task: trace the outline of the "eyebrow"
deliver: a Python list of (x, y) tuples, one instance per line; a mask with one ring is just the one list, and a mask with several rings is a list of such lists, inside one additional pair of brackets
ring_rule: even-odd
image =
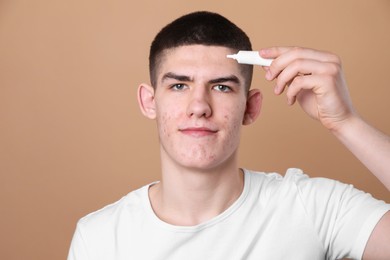
[(212, 84), (218, 83), (231, 82), (233, 83), (240, 84), (240, 82), (239, 78), (233, 75), (230, 75), (232, 76), (222, 77), (210, 80), (209, 83)]
[(164, 75), (161, 80), (162, 82), (168, 79), (173, 79), (178, 81), (191, 82), (194, 80), (190, 77), (189, 76), (176, 74), (172, 72), (169, 72), (165, 74)]
[[(168, 79), (173, 79), (179, 81), (187, 82), (191, 82), (195, 81), (191, 77), (186, 75), (182, 75), (176, 74), (172, 72), (167, 72), (162, 78), (162, 82)], [(238, 77), (234, 75), (228, 75), (230, 76), (226, 76), (213, 79), (209, 80), (208, 83), (211, 84), (221, 83), (230, 82), (238, 84), (240, 84), (240, 81)]]

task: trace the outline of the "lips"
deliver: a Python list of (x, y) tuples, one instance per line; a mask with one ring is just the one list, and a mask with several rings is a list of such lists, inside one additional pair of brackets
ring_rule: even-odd
[(180, 132), (186, 135), (192, 136), (195, 137), (200, 137), (211, 136), (217, 133), (218, 132), (217, 130), (206, 127), (185, 127), (187, 128), (183, 128), (179, 129)]

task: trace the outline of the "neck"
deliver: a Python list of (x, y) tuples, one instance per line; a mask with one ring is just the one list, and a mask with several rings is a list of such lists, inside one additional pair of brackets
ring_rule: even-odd
[(236, 160), (232, 160), (232, 162), (212, 169), (205, 170), (181, 167), (168, 167), (163, 164), (162, 171), (162, 181), (150, 188), (149, 195), (153, 209), (158, 217), (164, 221), (173, 225), (188, 226), (196, 225), (208, 220), (220, 214), (235, 202), (242, 192), (244, 184), (244, 176), (237, 166)]

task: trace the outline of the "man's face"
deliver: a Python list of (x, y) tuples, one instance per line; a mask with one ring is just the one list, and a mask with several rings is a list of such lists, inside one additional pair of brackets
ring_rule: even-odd
[(246, 107), (246, 93), (244, 83), (244, 79), (239, 65), (234, 61), (225, 57), (233, 52), (230, 49), (223, 47), (196, 45), (189, 45), (167, 50), (158, 69), (158, 76), (154, 95), (155, 109), (163, 162), (170, 162), (181, 166), (199, 169), (211, 169), (235, 162), (237, 149), (239, 144), (241, 127)]

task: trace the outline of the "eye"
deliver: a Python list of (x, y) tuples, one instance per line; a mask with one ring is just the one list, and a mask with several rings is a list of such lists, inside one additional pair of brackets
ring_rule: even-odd
[(175, 84), (171, 86), (171, 89), (178, 91), (183, 90), (187, 87), (185, 84)]
[(231, 88), (225, 85), (217, 85), (212, 88), (214, 89), (221, 92), (231, 92), (232, 90)]

